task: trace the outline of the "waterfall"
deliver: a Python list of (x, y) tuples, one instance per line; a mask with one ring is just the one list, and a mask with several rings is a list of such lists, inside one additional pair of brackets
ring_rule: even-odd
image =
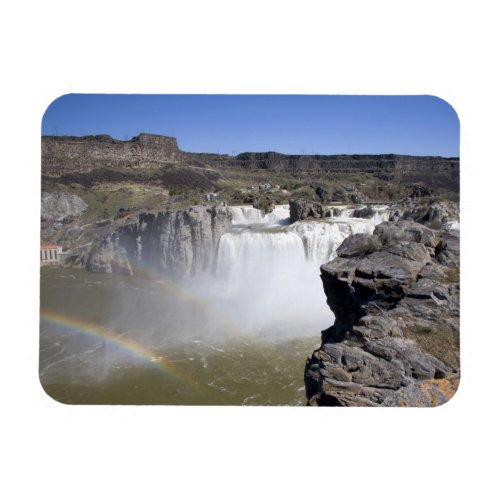
[(448, 230), (454, 230), (459, 231), (460, 229), (460, 222), (457, 220), (450, 220), (444, 224), (444, 228)]
[(225, 278), (238, 276), (238, 280), (247, 279), (258, 274), (265, 275), (281, 267), (296, 266), (306, 260), (305, 250), (301, 238), (297, 233), (286, 231), (273, 232), (269, 231), (261, 231), (241, 230), (224, 234), (219, 243), (216, 265), (216, 275)]
[(220, 240), (216, 261), (216, 276), (227, 277), (234, 273), (252, 276), (260, 272), (275, 273), (277, 268), (296, 266), (307, 261), (317, 266), (334, 258), (336, 250), (346, 237), (359, 233), (372, 234), (375, 226), (389, 218), (388, 205), (377, 205), (372, 207), (374, 214), (368, 219), (348, 217), (355, 210), (351, 207), (339, 207), (341, 215), (313, 221), (299, 221), (293, 224), (287, 224), (289, 216), (288, 205), (279, 205), (272, 212), (264, 216), (260, 210), (247, 206), (239, 206), (229, 207), (233, 215), (233, 230), (224, 234)]
[(376, 225), (382, 222), (388, 221), (390, 216), (389, 207), (388, 205), (375, 205), (371, 207), (375, 212), (375, 214), (369, 219), (375, 223), (375, 225)]
[(331, 260), (336, 256), (336, 250), (344, 240), (344, 239), (353, 234), (361, 233), (372, 234), (377, 223), (368, 219), (354, 219), (338, 218), (337, 220), (325, 222), (297, 222), (291, 227), (301, 238), (305, 249), (306, 257), (318, 266)]
[(346, 215), (353, 208), (345, 208), (344, 215), (313, 221), (299, 221), (293, 224), (288, 223), (289, 212), (287, 206), (279, 206), (271, 213), (263, 216), (261, 211), (247, 206), (229, 207), (233, 215), (233, 227), (220, 238), (215, 263), (215, 278), (210, 289), (210, 295), (250, 330), (271, 334), (279, 329), (280, 325), (287, 325), (286, 335), (311, 335), (332, 323), (332, 313), (326, 305), (321, 282), (318, 278), (320, 265), (327, 262), (336, 256), (336, 250), (346, 237), (356, 233), (371, 234), (377, 224), (388, 217), (387, 207), (378, 207), (371, 219), (352, 218)]
[(318, 278), (319, 271), (318, 266), (308, 259), (302, 237), (289, 226), (271, 226), (263, 224), (260, 228), (236, 228), (232, 231), (224, 234), (220, 239), (216, 262), (216, 276), (210, 293), (224, 310), (230, 311), (232, 315), (245, 329), (266, 337), (278, 338), (313, 335), (320, 328), (325, 328), (331, 321), (332, 315), (326, 304), (321, 282)]
[(285, 224), (289, 222), (288, 220), (290, 216), (289, 207), (288, 205), (277, 205), (271, 213), (264, 215), (260, 209), (257, 209), (251, 206), (234, 206), (228, 207), (233, 216), (233, 225), (245, 225), (258, 223), (259, 224)]
[[(354, 219), (359, 219), (354, 217), (354, 213), (356, 210), (360, 210), (368, 208), (367, 205), (360, 205), (355, 207), (351, 206), (344, 205), (342, 206), (326, 206), (325, 209), (330, 210), (330, 214), (334, 214), (334, 210), (341, 213), (337, 216), (330, 215), (329, 219), (338, 220), (343, 218)], [(375, 213), (373, 215), (365, 220), (369, 220), (377, 224), (389, 220), (390, 213), (389, 212), (389, 205), (373, 205), (369, 208)]]

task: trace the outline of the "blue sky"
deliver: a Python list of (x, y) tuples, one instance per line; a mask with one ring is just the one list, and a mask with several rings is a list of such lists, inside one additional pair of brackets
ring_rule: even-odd
[(142, 132), (174, 136), (182, 150), (194, 152), (215, 152), (235, 154), (247, 151), (275, 151), (294, 154), (371, 154), (389, 153), (419, 155), (459, 156), (459, 120), (453, 108), (444, 100), (431, 96), (385, 96), (269, 95), (177, 95), (69, 94), (56, 99), (45, 112), (42, 122), (42, 135), (83, 135), (108, 134), (118, 139), (129, 139)]

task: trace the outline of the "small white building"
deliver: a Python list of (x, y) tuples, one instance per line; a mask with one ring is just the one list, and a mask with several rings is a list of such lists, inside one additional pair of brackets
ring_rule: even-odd
[(208, 193), (206, 194), (205, 195), (205, 200), (211, 202), (213, 202), (217, 201), (217, 193)]
[(55, 244), (45, 243), (41, 245), (40, 256), (40, 261), (41, 265), (58, 265), (62, 263), (62, 247)]

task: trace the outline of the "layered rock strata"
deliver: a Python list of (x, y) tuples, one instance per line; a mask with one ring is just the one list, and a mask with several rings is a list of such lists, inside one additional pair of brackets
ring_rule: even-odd
[(324, 406), (434, 406), (447, 402), (457, 389), (459, 376), (459, 237), (456, 231), (436, 231), (412, 221), (380, 223), (372, 236), (361, 234), (348, 237), (337, 251), (338, 257), (321, 267), (321, 276), (328, 304), (336, 316), (334, 325), (322, 332), (322, 346), (308, 359), (305, 370), (306, 393), (309, 405)]
[[(395, 180), (399, 182), (420, 182), (434, 188), (444, 188), (459, 191), (459, 158), (405, 156), (389, 154), (385, 155), (289, 155), (272, 152), (256, 153), (244, 153), (234, 156), (220, 154), (190, 153), (179, 150), (176, 138), (143, 133), (129, 140), (117, 140), (108, 135), (84, 136), (42, 136), (42, 174), (49, 177), (103, 170), (141, 169), (161, 166), (165, 163), (174, 163), (181, 162), (199, 168), (211, 167), (217, 169), (229, 168), (312, 173), (323, 172), (340, 174), (363, 173), (370, 173), (386, 181)], [(363, 200), (353, 199), (353, 203), (359, 203)]]
[(52, 176), (72, 172), (88, 172), (92, 170), (106, 168), (146, 168), (167, 162), (175, 162), (181, 160), (181, 155), (176, 138), (150, 134), (141, 134), (132, 139), (125, 141), (114, 139), (108, 135), (85, 136), (81, 137), (69, 136), (42, 136), (42, 174)]
[(85, 264), (86, 269), (93, 272), (120, 272), (126, 274), (133, 274), (135, 270), (150, 269), (161, 271), (172, 276), (180, 277), (208, 271), (211, 267), (220, 237), (230, 228), (232, 217), (230, 211), (223, 207), (193, 206), (184, 210), (168, 211), (156, 214), (146, 213), (140, 214), (138, 218), (131, 219), (103, 236), (93, 245)]

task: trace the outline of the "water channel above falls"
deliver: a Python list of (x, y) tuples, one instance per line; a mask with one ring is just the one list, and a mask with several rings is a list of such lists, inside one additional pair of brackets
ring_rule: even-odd
[(371, 233), (377, 224), (388, 217), (387, 207), (376, 207), (372, 220), (352, 218), (346, 206), (339, 217), (289, 224), (288, 206), (279, 206), (270, 214), (264, 215), (253, 207), (229, 207), (233, 214), (233, 228), (220, 239), (212, 273), (179, 283), (160, 275), (154, 280), (116, 275), (94, 274), (72, 268), (42, 268), (41, 277), (40, 379), (47, 393), (61, 402), (91, 404), (205, 404), (305, 405), (303, 374), (305, 360), (320, 343), (320, 331), (333, 323), (333, 315), (327, 306), (319, 274), (319, 265), (334, 257), (336, 249), (349, 234), (362, 232)]

